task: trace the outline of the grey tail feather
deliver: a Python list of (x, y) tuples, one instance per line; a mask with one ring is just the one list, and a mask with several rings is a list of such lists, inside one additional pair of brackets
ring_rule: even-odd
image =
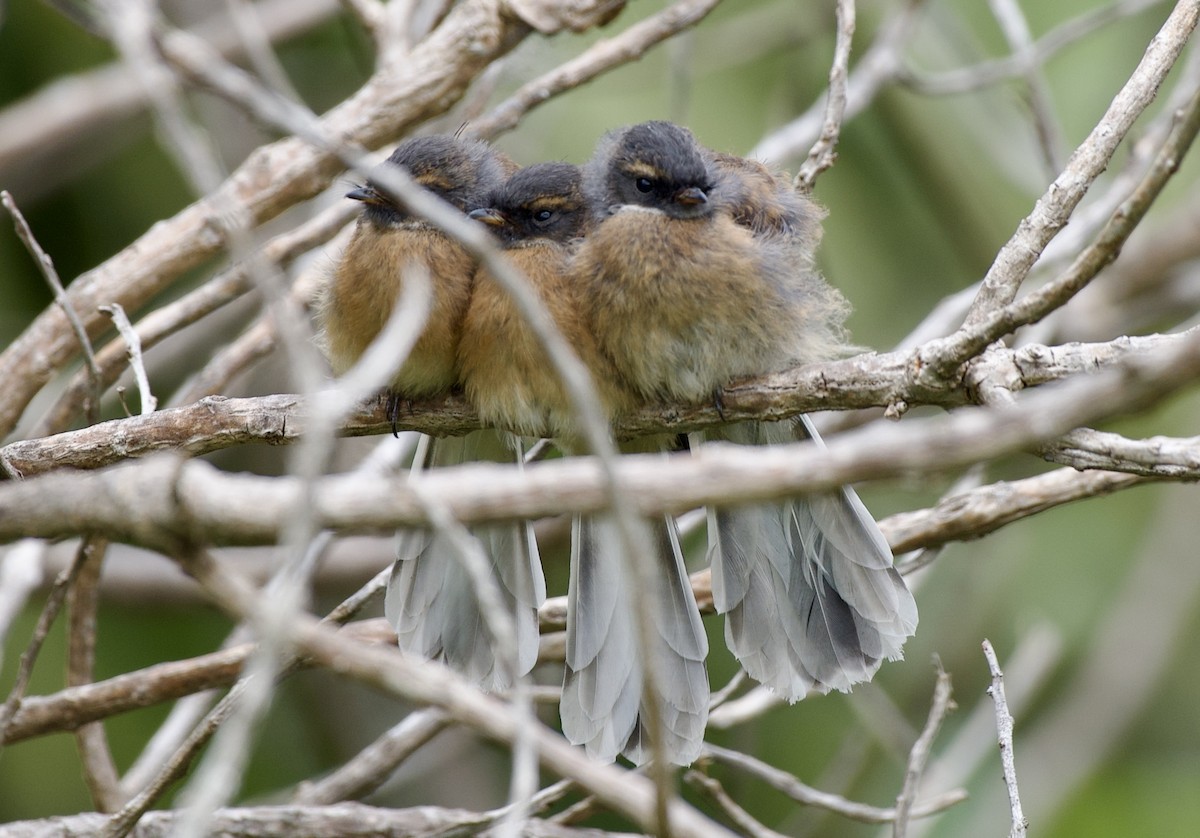
[[(560, 708), (563, 732), (571, 743), (584, 746), (595, 759), (613, 761), (619, 753), (638, 765), (652, 757), (645, 722), (647, 706), (643, 691), (645, 667), (631, 605), (633, 583), (625, 574), (614, 522), (608, 518), (577, 518), (574, 523), (568, 601), (565, 678)], [(654, 605), (654, 669), (666, 759), (675, 764), (688, 765), (698, 757), (703, 741), (710, 697), (705, 663), (707, 640), (683, 561), (673, 520), (655, 521), (656, 539), (655, 564), (659, 585), (651, 592)]]
[[(511, 680), (497, 661), (497, 652), (470, 579), (454, 546), (441, 536), (427, 531), (405, 530), (398, 534), (397, 555), (385, 595), (385, 615), (396, 630), (401, 649), (427, 659), (443, 661), (488, 691), (510, 688)], [(536, 543), (529, 521), (471, 528), (489, 558), (501, 601), (515, 622), (518, 674), (527, 674), (537, 662), (539, 639), (537, 610), (545, 598), (545, 585)], [(482, 457), (495, 460), (505, 455), (493, 431), (478, 431), (464, 437), (433, 440), (429, 459), (432, 466), (448, 466)]]
[[(749, 675), (791, 702), (802, 698), (810, 691), (848, 690), (854, 684), (870, 680), (884, 659), (900, 659), (904, 642), (917, 628), (917, 610), (913, 597), (893, 565), (891, 551), (870, 514), (852, 489), (846, 488), (802, 496), (781, 502), (708, 510), (713, 592), (717, 610), (726, 615), (725, 634), (727, 644)], [(798, 423), (742, 423), (718, 429), (717, 438), (740, 444), (764, 445), (808, 437), (820, 444), (820, 437), (803, 415)]]

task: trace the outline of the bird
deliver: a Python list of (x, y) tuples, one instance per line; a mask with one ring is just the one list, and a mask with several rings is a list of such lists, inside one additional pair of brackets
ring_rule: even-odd
[[(705, 149), (687, 128), (655, 120), (605, 134), (584, 171), (584, 191), (599, 220), (573, 261), (577, 281), (587, 289), (588, 319), (602, 351), (610, 356), (626, 384), (644, 398), (720, 405), (720, 391), (730, 380), (836, 357), (850, 350), (843, 326), (849, 303), (813, 269), (813, 252), (820, 235), (821, 211), (762, 164)], [(884, 659), (898, 659), (917, 622), (916, 602), (893, 565), (891, 551), (853, 489), (832, 491), (769, 503), (707, 510), (715, 610), (725, 615), (725, 642), (748, 674), (788, 701), (870, 680)], [(807, 416), (793, 422), (729, 424), (690, 438), (694, 447), (713, 439), (740, 444), (766, 445), (819, 437)]]
[[(590, 372), (607, 419), (632, 404), (632, 394), (621, 386), (609, 360), (601, 354), (582, 317), (582, 303), (567, 271), (574, 251), (585, 234), (589, 216), (582, 194), (580, 168), (566, 163), (540, 163), (520, 169), (468, 216), (483, 223), (498, 238), (506, 260), (524, 276), (549, 313), (557, 328)], [(580, 425), (567, 391), (544, 349), (504, 287), (482, 267), (476, 274), (464, 322), (458, 357), (463, 391), (484, 422), (530, 437), (551, 436), (576, 448), (582, 444)]]
[(715, 396), (720, 387), (735, 377), (779, 371), (802, 359), (823, 358), (842, 343), (841, 321), (847, 308), (843, 297), (822, 281), (809, 281), (810, 274), (793, 270), (789, 244), (781, 237), (759, 237), (720, 207), (725, 178), (686, 127), (656, 120), (605, 134), (584, 171), (584, 192), (599, 221), (575, 258), (575, 274), (587, 287), (588, 319), (600, 345), (619, 368), (627, 385), (644, 398), (698, 403)]
[[(598, 760), (611, 761), (621, 754), (638, 765), (652, 757), (644, 696), (644, 663), (631, 607), (636, 581), (626, 576), (615, 522), (607, 516), (580, 516), (573, 520), (566, 634), (566, 663), (560, 715), (564, 735)], [(637, 400), (599, 349), (583, 318), (584, 304), (570, 269), (574, 253), (587, 236), (591, 216), (583, 196), (580, 168), (566, 163), (544, 163), (523, 168), (492, 196), (487, 205), (469, 214), (495, 231), (510, 262), (521, 270), (592, 377), (608, 419), (632, 407)], [(483, 269), (477, 274), (459, 353), (465, 393), (483, 419), (522, 434), (552, 433), (562, 449), (572, 454), (586, 447), (569, 400), (543, 349), (500, 284)], [(655, 662), (666, 675), (661, 698), (664, 754), (673, 763), (688, 764), (696, 758), (706, 722), (709, 693), (705, 662), (707, 642), (688, 579), (673, 520), (665, 518), (653, 522), (652, 555), (659, 587), (647, 597), (661, 617), (656, 617)], [(658, 442), (637, 441), (622, 448), (658, 448)]]
[(727, 153), (701, 149), (721, 177), (720, 204), (740, 226), (747, 227), (757, 236), (777, 234), (787, 236), (804, 251), (812, 255), (823, 233), (820, 224), (825, 215), (824, 209), (792, 187), (790, 180), (784, 173), (773, 171), (761, 162)]
[[(345, 196), (364, 205), (351, 238), (316, 303), (322, 342), (334, 374), (341, 376), (358, 360), (381, 331), (399, 297), (406, 271), (426, 269), (432, 284), (433, 299), (424, 328), (404, 363), (388, 384), (390, 418), (394, 421), (400, 399), (433, 397), (447, 393), (458, 383), (457, 350), (475, 266), (474, 260), (461, 245), (424, 220), (410, 216), (372, 179), (348, 192)], [(410, 138), (400, 143), (382, 166), (402, 168), (420, 185), (465, 214), (476, 208), (484, 196), (518, 168), (512, 160), (483, 141), (441, 134)]]
[[(345, 196), (365, 205), (353, 234), (322, 293), (317, 310), (322, 329), (321, 339), (335, 374), (344, 374), (363, 354), (382, 329), (398, 299), (407, 270), (428, 270), (434, 296), (430, 313), (412, 351), (388, 385), (388, 411), (394, 427), (400, 400), (441, 395), (459, 386), (458, 349), (476, 265), (462, 246), (428, 223), (410, 216), (371, 179)], [(517, 657), (514, 668), (500, 664), (469, 574), (449, 536), (424, 530), (401, 531), (397, 540), (397, 554), (386, 589), (385, 614), (396, 629), (400, 648), (427, 659), (444, 661), (490, 692), (507, 688), (515, 675), (528, 672), (536, 661), (538, 642), (537, 608), (546, 596), (536, 544), (528, 528), (518, 523), (473, 528), (472, 533), (481, 542), (502, 602), (513, 617)], [(402, 168), (420, 185), (465, 214), (479, 206), (487, 194), (518, 168), (512, 160), (482, 141), (447, 135), (431, 135), (407, 139), (398, 145), (384, 165)], [(463, 436), (428, 440), (424, 462), (413, 463), (415, 480), (423, 468), (445, 467), (476, 459), (512, 460), (512, 451), (488, 430)]]

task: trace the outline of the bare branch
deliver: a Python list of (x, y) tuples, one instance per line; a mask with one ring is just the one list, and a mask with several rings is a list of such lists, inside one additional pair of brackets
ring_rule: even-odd
[(111, 317), (119, 333), (124, 340), (128, 349), (128, 360), (137, 381), (142, 415), (152, 413), (157, 407), (157, 399), (152, 393), (143, 360), (141, 341), (120, 304), (113, 304), (109, 306), (103, 306), (99, 309)]
[[(867, 108), (883, 87), (897, 77), (902, 70), (901, 53), (910, 35), (916, 14), (925, 0), (904, 0), (901, 9), (886, 22), (874, 41), (848, 76), (844, 120), (857, 115)], [(824, 118), (824, 108), (815, 103), (805, 114), (763, 138), (748, 155), (752, 157), (781, 163), (802, 154), (819, 139)]]
[(830, 70), (828, 96), (824, 121), (820, 135), (793, 181), (795, 187), (802, 192), (810, 193), (818, 176), (833, 165), (836, 159), (836, 148), (847, 105), (847, 81), (851, 46), (856, 24), (855, 0), (837, 0), (837, 31), (832, 65)]
[(9, 191), (0, 190), (0, 201), (12, 217), (17, 235), (37, 264), (41, 273), (50, 287), (56, 304), (68, 321), (84, 357), (89, 380), (88, 421), (93, 424), (99, 417), (99, 404), (101, 392), (100, 376), (90, 338), (73, 304), (68, 297), (51, 258), (39, 244)]
[[(136, 334), (146, 350), (246, 294), (253, 286), (245, 263), (241, 263), (223, 271), (199, 288), (150, 312), (137, 323)], [(257, 258), (281, 267), (290, 263), (303, 253), (328, 241), (352, 219), (354, 208), (339, 203), (265, 243), (257, 254)], [(77, 374), (58, 397), (55, 404), (30, 432), (30, 436), (35, 437), (61, 432), (67, 428), (88, 385), (87, 376)], [(114, 341), (96, 353), (104, 387), (114, 384), (125, 367), (128, 343)]]
[(575, 58), (534, 80), (525, 84), (507, 99), (480, 118), (472, 121), (468, 128), (470, 135), (486, 138), (491, 138), (514, 128), (522, 117), (535, 107), (562, 93), (575, 88), (611, 69), (641, 58), (652, 46), (698, 23), (718, 4), (721, 0), (679, 0), (666, 9), (630, 27), (619, 35), (598, 42)]
[[(197, 455), (245, 443), (292, 443), (306, 431), (306, 414), (300, 397), (283, 394), (247, 399), (208, 397), (188, 406), (157, 411), (154, 415), (116, 420), (42, 439), (20, 440), (0, 448), (0, 459), (14, 472), (26, 477), (63, 467), (94, 468), (168, 449)], [(929, 404), (951, 407), (971, 402), (965, 382), (946, 381), (934, 390), (913, 383), (911, 353), (887, 353), (804, 367), (731, 384), (724, 389), (722, 412), (708, 406), (652, 405), (622, 418), (615, 427), (619, 437), (687, 431), (745, 419), (776, 420), (815, 410)], [(1118, 364), (1122, 359), (1175, 346), (1199, 331), (1178, 334), (1120, 338), (1112, 342), (1051, 347), (1030, 344), (1014, 350), (992, 349), (973, 365), (976, 382), (988, 379), (1017, 390)], [(439, 436), (460, 434), (480, 428), (477, 416), (461, 397), (450, 396), (413, 404), (397, 422), (397, 428)], [(382, 403), (376, 400), (348, 419), (341, 432), (351, 436), (382, 433), (392, 428)], [(245, 333), (246, 345), (274, 344), (265, 325)]]
[[(369, 647), (345, 639), (301, 613), (289, 627), (289, 635), (296, 649), (334, 672), (359, 680), (384, 692), (425, 705), (441, 708), (453, 719), (472, 728), (487, 737), (511, 746), (517, 735), (518, 716), (501, 700), (481, 693), (468, 682), (444, 667), (402, 654), (398, 649)], [(533, 724), (527, 734), (533, 737), (542, 766), (576, 782), (643, 828), (654, 829), (658, 823), (658, 790), (646, 778), (591, 760), (541, 724)], [(244, 581), (201, 554), (189, 558), (188, 566), (221, 607), (240, 619), (257, 608), (257, 597)], [(728, 832), (674, 798), (668, 803), (673, 834), (686, 838), (693, 836), (729, 836)]]
[[(1010, 405), (848, 432), (820, 450), (811, 445), (773, 446), (768, 450), (742, 446), (709, 446), (687, 457), (625, 456), (617, 466), (624, 500), (643, 515), (677, 513), (698, 505), (765, 500), (796, 493), (825, 490), (857, 481), (963, 466), (1052, 439), (1079, 425), (1141, 409), (1200, 375), (1200, 330), (1156, 352), (1128, 358), (1111, 369), (1031, 393)], [(275, 540), (299, 485), (291, 479), (220, 474), (207, 464), (168, 458), (91, 473), (53, 474), (0, 486), (0, 538), (65, 535), (91, 530), (167, 551), (192, 540), (261, 543)], [(610, 502), (609, 482), (593, 458), (576, 458), (533, 464), (520, 471), (481, 464), (440, 470), (423, 477), (423, 492), (447, 504), (455, 518), (465, 523), (600, 511)], [(315, 485), (314, 513), (323, 526), (358, 531), (428, 524), (427, 515), (403, 481), (347, 475), (324, 478)]]
[[(985, 278), (963, 328), (949, 338), (933, 341), (922, 349), (931, 369), (951, 369), (1017, 327), (1035, 322), (1068, 301), (1118, 255), (1120, 249), (1178, 168), (1182, 159), (1200, 130), (1200, 94), (1199, 90), (1191, 98), (1147, 173), (1129, 198), (1118, 207), (1092, 244), (1079, 253), (1070, 266), (1060, 277), (1016, 301), (1011, 300), (1037, 254), (1029, 250), (1022, 258), (1015, 252), (1032, 246), (1027, 238), (1039, 229), (1048, 236), (1054, 233), (1039, 221), (1030, 220), (1040, 213), (1039, 208), (1023, 222), (1017, 234), (1001, 253), (987, 276), (998, 277), (1008, 269), (1002, 266), (1007, 259), (1028, 258), (1018, 273), (1008, 273), (1012, 281)], [(1066, 223), (1073, 205), (1052, 222), (1058, 226)], [(1077, 162), (1089, 146), (1086, 141), (1071, 159)], [(1053, 186), (1038, 206), (1060, 192)], [(1103, 122), (1094, 131), (1092, 136), (1104, 136), (1105, 126)], [(1006, 290), (1000, 292), (995, 282), (1004, 281)], [(1081, 200), (1083, 192), (1079, 191), (1073, 201)], [(1091, 177), (1100, 174), (1102, 164)]]
[[(0, 744), (10, 744), (56, 731), (73, 730), (84, 724), (136, 709), (151, 706), (209, 689), (228, 686), (236, 680), (245, 661), (253, 649), (253, 644), (246, 643), (190, 659), (162, 663), (90, 684), (66, 689), (51, 695), (26, 698), (13, 716)], [(395, 636), (383, 619), (351, 624), (344, 629), (359, 642), (389, 645), (395, 643)]]
[(341, 767), (321, 779), (301, 785), (291, 800), (294, 805), (326, 805), (343, 801), (360, 799), (378, 788), (405, 759), (448, 726), (449, 720), (441, 710), (425, 709), (411, 714)]
[[(146, 89), (132, 69), (122, 63), (113, 63), (79, 74), (63, 76), (0, 112), (0, 181), (26, 201), (40, 198), (80, 171), (80, 161), (87, 161), (97, 138), (115, 134), (118, 126), (133, 120), (148, 104)], [(322, 23), (337, 12), (337, 0), (258, 0), (257, 7), (271, 40), (283, 41)], [(217, 13), (192, 29), (228, 58), (238, 54), (241, 46), (226, 15)]]
[(1181, 0), (1148, 47), (1140, 63), (1098, 124), (1071, 156), (1066, 167), (1019, 226), (1016, 232), (1000, 251), (984, 278), (982, 286), (967, 316), (966, 325), (976, 326), (1012, 302), (1021, 283), (1046, 245), (1064, 225), (1093, 182), (1108, 165), (1117, 146), (1135, 121), (1154, 99), (1158, 89), (1189, 39), (1200, 15), (1200, 1)]
[(59, 575), (40, 614), (29, 644), (21, 656), (13, 686), (0, 709), (0, 743), (7, 741), (9, 728), (21, 706), (37, 658), (70, 588), (81, 570), (83, 562), (83, 553), (79, 552), (69, 569)]
[(907, 833), (909, 819), (913, 816), (921, 777), (931, 754), (933, 741), (946, 716), (955, 706), (952, 700), (950, 678), (937, 661), (937, 676), (933, 698), (926, 724), (911, 750), (906, 768), (902, 789), (897, 798), (893, 827), (893, 838), (903, 838)]
[[(1147, 478), (1136, 475), (1102, 471), (1079, 472), (1072, 468), (1064, 468), (1022, 480), (1001, 482), (945, 498), (929, 509), (896, 514), (879, 523), (893, 549), (898, 554), (914, 549), (935, 547), (955, 541), (982, 537), (1012, 522), (1061, 505), (1083, 499), (1098, 497), (1147, 482)], [(900, 562), (900, 570), (905, 573), (911, 568)]]
[(610, 21), (624, 8), (626, 0), (505, 0), (504, 4), (507, 10), (544, 35), (551, 35), (566, 29), (582, 32), (596, 25), (602, 25)]
[(1022, 74), (1027, 90), (1028, 105), (1032, 115), (1046, 170), (1051, 178), (1064, 167), (1061, 156), (1065, 143), (1062, 130), (1055, 116), (1049, 87), (1041, 69), (1043, 65), (1035, 60), (1035, 45), (1025, 16), (1016, 0), (988, 0), (992, 12), (1012, 50), (1013, 59), (1022, 67)]
[[(376, 807), (355, 803), (341, 803), (328, 806), (254, 806), (217, 810), (211, 822), (214, 834), (236, 834), (245, 838), (272, 838), (283, 835), (335, 835), (341, 838), (374, 838), (381, 835), (416, 835), (455, 834), (453, 830), (468, 828), (480, 822), (482, 816), (476, 812), (425, 806), (402, 809)], [(64, 835), (98, 835), (105, 824), (105, 816), (98, 814), (79, 814), (37, 821), (22, 821), (6, 824), (6, 833), (13, 838), (51, 838)], [(620, 834), (590, 829), (577, 829), (532, 820), (523, 827), (528, 838), (635, 838), (625, 833)], [(175, 833), (181, 817), (177, 811), (147, 812), (140, 824), (130, 834), (136, 838), (167, 838)]]
[[(94, 676), (96, 633), (96, 617), (99, 599), (97, 587), (108, 544), (101, 538), (87, 537), (79, 545), (77, 558), (80, 568), (75, 583), (68, 592), (68, 645), (67, 678), (68, 688), (82, 686), (92, 683)], [(94, 723), (80, 726), (75, 732), (86, 784), (98, 811), (113, 811), (121, 805), (120, 780), (108, 743), (103, 725)]]
[[(824, 809), (852, 820), (868, 823), (889, 823), (895, 820), (897, 810), (875, 807), (848, 800), (841, 796), (820, 791), (805, 784), (790, 774), (743, 753), (707, 744), (702, 755), (739, 769), (763, 781), (799, 803)], [(910, 815), (914, 817), (928, 817), (952, 806), (966, 798), (966, 792), (958, 790), (919, 802), (913, 806)]]
[(1041, 66), (1060, 51), (1102, 27), (1121, 19), (1133, 16), (1151, 7), (1163, 4), (1165, 0), (1116, 0), (1109, 5), (1086, 11), (1051, 30), (1034, 42), (1032, 56), (1009, 55), (968, 67), (935, 73), (919, 73), (906, 69), (898, 80), (918, 92), (928, 95), (948, 95), (972, 92), (1022, 75), (1030, 63)]
[(1011, 808), (1012, 825), (1009, 834), (1011, 838), (1023, 838), (1026, 834), (1028, 824), (1025, 819), (1020, 801), (1013, 750), (1013, 717), (1009, 711), (1004, 690), (1003, 675), (994, 650), (989, 640), (984, 639), (982, 646), (992, 678), (992, 684), (987, 691), (995, 703), (998, 739), (1005, 785), (1007, 789)]
[(684, 781), (710, 798), (738, 828), (743, 834), (752, 838), (784, 838), (781, 834), (770, 829), (761, 823), (735, 801), (718, 781), (697, 770), (688, 770), (684, 776)]

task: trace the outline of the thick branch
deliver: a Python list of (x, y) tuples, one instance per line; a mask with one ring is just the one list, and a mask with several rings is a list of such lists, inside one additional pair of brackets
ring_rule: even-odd
[[(67, 688), (51, 695), (25, 698), (4, 732), (3, 745), (58, 731), (73, 730), (85, 724), (139, 708), (151, 706), (209, 689), (228, 686), (235, 682), (254, 646), (248, 643), (189, 659), (162, 663), (90, 684)], [(396, 643), (394, 634), (382, 619), (349, 624), (343, 631), (363, 642)]]
[[(876, 425), (841, 435), (823, 449), (809, 444), (763, 448), (711, 445), (687, 457), (634, 456), (621, 458), (617, 474), (630, 502), (644, 515), (680, 512), (701, 505), (750, 502), (827, 489), (865, 479), (881, 479), (960, 467), (1049, 441), (1082, 424), (1139, 410), (1200, 375), (1200, 331), (1161, 351), (1127, 360), (1116, 368), (1032, 393), (1010, 405), (966, 411), (900, 425)], [(222, 474), (204, 463), (165, 458), (83, 474), (53, 474), (0, 486), (0, 539), (34, 536), (53, 537), (93, 531), (170, 552), (183, 543), (260, 543), (276, 541), (299, 484), (294, 479)], [(428, 525), (426, 501), (442, 504), (464, 523), (544, 516), (566, 512), (591, 513), (608, 507), (606, 481), (593, 458), (581, 457), (533, 464), (521, 471), (487, 463), (436, 470), (422, 478), (423, 503), (404, 479), (346, 475), (323, 478), (315, 487), (314, 512), (321, 526), (339, 530), (378, 531), (405, 525)]]
[[(487, 820), (486, 815), (472, 811), (423, 806), (406, 809), (381, 808), (355, 803), (340, 803), (327, 806), (264, 806), (223, 809), (215, 813), (209, 823), (212, 835), (236, 835), (245, 838), (270, 838), (295, 835), (334, 836), (341, 838), (374, 838), (381, 835), (416, 835), (457, 834)], [(51, 819), (15, 822), (5, 825), (5, 835), (11, 838), (49, 838), (66, 835), (80, 836), (101, 834), (108, 816), (100, 814), (79, 814)], [(535, 820), (522, 824), (522, 834), (534, 838), (621, 838), (619, 834), (590, 829), (576, 829)], [(165, 838), (172, 835), (182, 815), (176, 811), (147, 812), (130, 834), (134, 838)]]
[[(211, 397), (186, 406), (108, 422), (44, 438), (16, 441), (0, 449), (0, 459), (9, 471), (27, 477), (60, 468), (96, 468), (166, 450), (198, 455), (242, 444), (281, 444), (295, 442), (307, 429), (303, 402), (295, 395), (280, 395), (235, 399)], [(637, 436), (666, 431), (683, 432), (743, 419), (776, 420), (816, 410), (919, 405), (959, 406), (973, 401), (963, 382), (950, 382), (938, 391), (915, 383), (910, 352), (865, 355), (827, 364), (806, 366), (765, 377), (740, 381), (724, 388), (721, 412), (712, 406), (653, 405), (624, 418), (615, 429), (620, 436)], [(1113, 342), (1049, 347), (1033, 344), (1014, 350), (994, 349), (980, 359), (975, 374), (1016, 390), (1107, 367), (1129, 357), (1177, 345), (1200, 331), (1179, 334), (1117, 339)], [(440, 436), (461, 434), (479, 427), (477, 415), (463, 399), (453, 396), (413, 404), (396, 427)], [(392, 428), (382, 401), (367, 405), (343, 426), (343, 434), (354, 436), (382, 433)]]

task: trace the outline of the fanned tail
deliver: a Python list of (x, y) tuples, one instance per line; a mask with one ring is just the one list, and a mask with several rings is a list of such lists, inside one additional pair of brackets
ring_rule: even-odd
[(574, 522), (567, 618), (566, 669), (560, 711), (564, 735), (574, 744), (583, 744), (591, 757), (610, 762), (620, 753), (638, 765), (653, 757), (646, 722), (647, 707), (643, 689), (645, 666), (654, 666), (654, 682), (658, 692), (665, 758), (675, 764), (688, 765), (699, 756), (708, 714), (709, 690), (706, 667), (707, 641), (684, 564), (673, 520), (657, 522), (654, 554), (656, 587), (649, 592), (654, 614), (653, 658), (647, 662), (641, 653), (632, 606), (634, 581), (626, 577), (614, 522), (607, 518), (577, 518)]
[[(812, 494), (777, 503), (708, 510), (713, 592), (716, 609), (726, 615), (725, 641), (749, 675), (791, 702), (802, 698), (810, 691), (848, 690), (854, 684), (870, 680), (884, 659), (900, 659), (904, 641), (914, 633), (918, 621), (915, 601), (893, 565), (891, 551), (870, 514), (852, 489), (844, 487), (834, 491)], [(811, 423), (803, 415), (798, 423), (742, 423), (721, 428), (717, 438), (740, 444), (761, 445), (791, 441), (800, 435), (821, 442)]]
[[(497, 660), (497, 652), (469, 576), (455, 547), (440, 535), (424, 531), (400, 531), (397, 552), (385, 598), (385, 615), (396, 630), (401, 649), (428, 659), (444, 661), (489, 692), (510, 688), (511, 680)], [(471, 528), (491, 562), (491, 570), (501, 602), (515, 622), (518, 674), (527, 674), (537, 661), (539, 637), (537, 610), (545, 598), (545, 584), (531, 524), (527, 521)], [(479, 459), (499, 459), (505, 454), (496, 432), (484, 430), (459, 437), (433, 440), (429, 466), (447, 466)]]

